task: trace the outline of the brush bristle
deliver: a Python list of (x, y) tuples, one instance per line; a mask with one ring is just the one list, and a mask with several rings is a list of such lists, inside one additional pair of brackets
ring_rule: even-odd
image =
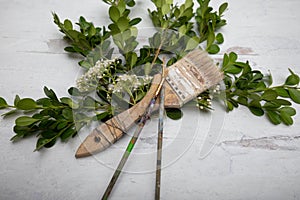
[(189, 101), (197, 96), (202, 92), (220, 82), (223, 78), (223, 74), (214, 63), (214, 62), (209, 56), (207, 52), (197, 49), (188, 54), (169, 68), (168, 76), (166, 80), (172, 89), (177, 95), (179, 99), (181, 105)]

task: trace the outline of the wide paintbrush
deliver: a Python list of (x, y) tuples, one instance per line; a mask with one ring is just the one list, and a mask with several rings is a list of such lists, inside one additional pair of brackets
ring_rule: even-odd
[[(174, 64), (168, 67), (168, 74), (164, 83), (165, 93), (165, 97), (164, 104), (166, 108), (180, 108), (187, 102), (193, 99), (202, 92), (218, 83), (223, 79), (223, 75), (206, 52), (199, 49), (196, 49), (185, 56)], [(102, 151), (114, 143), (132, 127), (144, 113), (159, 85), (162, 76), (158, 74), (154, 76), (151, 87), (145, 96), (140, 102), (129, 109), (115, 116), (109, 120), (95, 128), (91, 134), (86, 137), (86, 138), (79, 147), (75, 155), (77, 158), (89, 156)]]

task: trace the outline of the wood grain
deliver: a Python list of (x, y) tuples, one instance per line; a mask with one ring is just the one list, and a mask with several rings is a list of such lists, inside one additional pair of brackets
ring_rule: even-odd
[[(242, 199), (251, 200), (284, 199), (291, 200), (300, 199), (299, 181), (300, 147), (299, 133), (300, 127), (300, 114), (295, 115), (295, 124), (290, 127), (273, 125), (264, 118), (255, 117), (248, 110), (241, 107), (230, 113), (225, 113), (223, 107), (214, 102), (215, 111), (208, 113), (199, 113), (194, 107), (186, 106), (182, 109), (184, 114), (181, 121), (166, 120), (163, 149), (164, 153), (161, 195), (161, 199), (198, 199), (225, 200)], [(23, 97), (43, 98), (43, 85), (54, 89), (60, 97), (67, 95), (67, 88), (74, 86), (79, 69), (78, 64), (79, 58), (67, 55), (63, 50), (65, 44), (52, 19), (51, 12), (56, 12), (63, 19), (68, 18), (76, 22), (80, 15), (100, 26), (110, 24), (107, 14), (107, 6), (98, 0), (83, 1), (75, 0), (54, 1), (14, 0), (1, 0), (0, 53), (1, 60), (0, 75), (0, 95), (12, 104), (16, 93)], [(30, 137), (15, 144), (8, 141), (14, 134), (13, 129), (15, 117), (4, 119), (0, 118), (0, 129), (1, 133), (0, 148), (2, 155), (0, 159), (0, 199), (10, 200), (55, 199), (99, 199), (100, 192), (108, 183), (113, 168), (119, 160), (121, 152), (127, 143), (126, 137), (116, 147), (88, 159), (74, 159), (74, 153), (87, 132), (83, 131), (76, 137), (67, 143), (58, 143), (53, 148), (33, 153), (36, 137)], [(300, 29), (298, 25), (300, 18), (300, 0), (252, 0), (228, 0), (229, 7), (224, 16), (229, 24), (220, 30), (225, 36), (225, 43), (221, 45), (221, 53), (213, 57), (221, 60), (225, 52), (237, 51), (241, 60), (249, 60), (255, 69), (262, 69), (266, 74), (270, 70), (276, 84), (281, 84), (289, 74), (288, 67), (300, 74)], [(151, 127), (147, 126), (146, 132), (136, 146), (132, 161), (126, 168), (126, 172), (111, 199), (133, 199), (154, 200), (154, 176), (156, 153), (156, 120)], [(209, 119), (224, 114), (220, 136), (212, 152), (204, 159), (200, 159), (200, 151), (207, 129), (218, 125)], [(136, 1), (139, 6), (132, 14), (146, 19), (139, 24), (139, 31), (146, 27), (153, 27), (148, 15), (147, 8), (153, 8), (152, 1)], [(197, 134), (191, 145), (187, 145), (189, 133)], [(217, 0), (211, 2), (214, 9), (225, 1)], [(175, 134), (180, 130), (185, 133), (174, 142)], [(141, 35), (140, 38), (147, 42), (148, 35)], [(295, 105), (298, 114), (300, 112), (299, 105)], [(61, 45), (52, 40), (62, 41)], [(181, 152), (179, 157), (175, 156), (177, 152)], [(251, 48), (251, 52), (242, 50)], [(196, 10), (198, 3), (194, 1)], [(1, 114), (7, 110), (0, 110)]]

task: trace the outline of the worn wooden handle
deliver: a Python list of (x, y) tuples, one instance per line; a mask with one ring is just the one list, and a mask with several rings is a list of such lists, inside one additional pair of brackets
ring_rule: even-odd
[(98, 152), (102, 151), (118, 140), (123, 134), (131, 128), (134, 124), (145, 112), (150, 102), (158, 87), (162, 75), (158, 74), (154, 76), (151, 87), (144, 98), (140, 102), (129, 109), (115, 116), (109, 120), (95, 128), (93, 131), (84, 141), (79, 147), (75, 155), (77, 158), (89, 156)]

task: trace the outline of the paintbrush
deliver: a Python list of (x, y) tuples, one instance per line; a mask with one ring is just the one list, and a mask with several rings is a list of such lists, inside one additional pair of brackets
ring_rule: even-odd
[(107, 200), (117, 180), (120, 175), (123, 168), (128, 159), (135, 144), (142, 130), (146, 123), (146, 122), (150, 117), (155, 105), (157, 99), (158, 99), (160, 92), (163, 87), (163, 84), (165, 80), (166, 71), (163, 68), (162, 77), (160, 83), (157, 88), (156, 91), (151, 99), (149, 104), (145, 112), (141, 117), (138, 124), (136, 129), (128, 144), (128, 145), (120, 161), (117, 168), (114, 173), (107, 187), (103, 196), (102, 195), (102, 200)]
[[(159, 105), (159, 116), (158, 127), (157, 146), (157, 153), (156, 172), (155, 191), (155, 200), (159, 200), (160, 198), (160, 193), (161, 179), (161, 175), (162, 157), (162, 149), (163, 135), (164, 117), (164, 102), (165, 96), (164, 87), (163, 85), (160, 92)], [(163, 71), (165, 71), (165, 65), (163, 65)]]
[[(165, 93), (165, 97), (164, 104), (166, 108), (179, 108), (189, 101), (193, 99), (202, 92), (220, 82), (223, 78), (223, 74), (214, 63), (213, 61), (206, 52), (199, 49), (196, 49), (189, 53), (181, 59), (169, 67), (168, 68), (168, 74), (164, 83)], [(95, 128), (90, 135), (89, 134), (79, 147), (75, 155), (77, 158), (89, 156), (102, 151), (114, 143), (132, 127), (144, 113), (159, 85), (162, 76), (158, 74), (154, 76), (151, 87), (143, 99), (138, 103), (127, 110), (115, 116), (109, 120)]]

